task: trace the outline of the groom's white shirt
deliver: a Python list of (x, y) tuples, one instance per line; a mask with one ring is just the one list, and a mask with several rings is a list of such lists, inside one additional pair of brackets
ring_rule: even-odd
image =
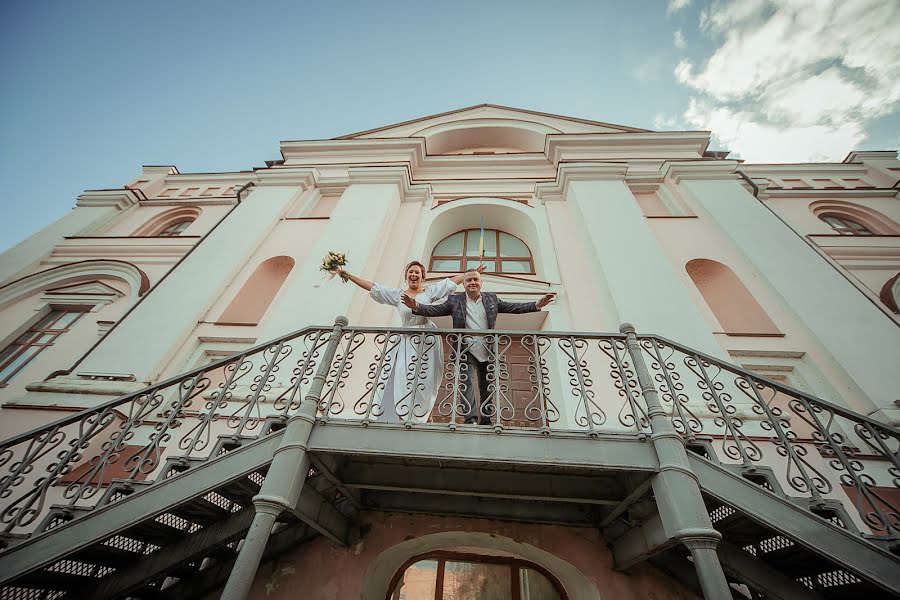
[[(482, 299), (484, 299), (480, 293), (477, 300), (473, 301), (466, 293), (466, 329), (484, 330), (488, 328), (488, 324), (486, 312)], [(488, 354), (481, 337), (474, 339), (468, 351), (477, 359), (482, 362), (488, 361)]]

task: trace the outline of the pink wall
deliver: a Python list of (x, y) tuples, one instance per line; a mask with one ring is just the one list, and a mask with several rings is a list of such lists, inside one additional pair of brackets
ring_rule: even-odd
[[(502, 522), (482, 519), (399, 514), (362, 513), (360, 520), (363, 528), (370, 528), (358, 544), (346, 549), (321, 538), (280, 556), (277, 560), (261, 566), (248, 597), (252, 599), (291, 600), (301, 597), (322, 600), (347, 600), (361, 597), (363, 581), (371, 564), (382, 551), (417, 537), (443, 532), (480, 532), (502, 537), (543, 550), (571, 564), (594, 586), (601, 599), (620, 600), (671, 600), (692, 599), (697, 597), (675, 581), (648, 567), (637, 568), (630, 574), (614, 571), (612, 554), (596, 529)], [(382, 598), (386, 590), (373, 590)], [(467, 547), (468, 552), (477, 552), (475, 548)]]

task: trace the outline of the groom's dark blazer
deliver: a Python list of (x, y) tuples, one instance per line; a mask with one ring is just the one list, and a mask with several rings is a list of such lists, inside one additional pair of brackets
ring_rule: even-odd
[[(463, 293), (453, 293), (443, 304), (435, 305), (428, 305), (418, 304), (416, 309), (411, 312), (415, 314), (428, 317), (435, 317), (451, 315), (454, 329), (466, 329), (466, 301), (467, 295)], [(540, 311), (535, 302), (510, 302), (498, 299), (496, 293), (486, 292), (481, 292), (481, 297), (485, 310), (489, 329), (494, 329), (498, 313), (505, 313), (520, 314)]]

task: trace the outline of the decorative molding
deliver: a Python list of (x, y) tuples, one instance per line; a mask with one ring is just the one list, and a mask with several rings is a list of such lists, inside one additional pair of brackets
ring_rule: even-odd
[(704, 131), (687, 131), (685, 132), (649, 132), (548, 135), (545, 146), (545, 154), (552, 164), (559, 164), (566, 161), (647, 159), (656, 158), (664, 160), (673, 158), (688, 159), (701, 159), (709, 144), (711, 133)]
[(624, 182), (628, 169), (628, 165), (624, 163), (566, 163), (559, 166), (556, 181), (536, 184), (534, 188), (534, 194), (542, 202), (551, 199), (564, 199), (566, 189), (570, 182), (577, 181), (601, 181), (620, 180)]
[(858, 151), (850, 152), (846, 158), (841, 162), (846, 163), (859, 163), (867, 161), (898, 161), (898, 152), (894, 150), (889, 150), (887, 151)]
[(79, 196), (76, 202), (76, 207), (113, 207), (119, 210), (123, 210), (131, 206), (139, 204), (139, 202), (147, 199), (140, 190), (128, 188), (121, 189), (107, 190), (90, 190), (86, 191)]
[(173, 165), (144, 165), (142, 168), (142, 174), (151, 175), (172, 175), (179, 174), (177, 167)]
[(126, 295), (115, 288), (97, 280), (46, 290), (40, 300), (46, 304), (93, 305), (97, 310), (98, 306), (112, 303)]
[(409, 173), (409, 169), (405, 167), (386, 167), (375, 166), (371, 167), (348, 167), (348, 176), (351, 184), (396, 184), (400, 189), (401, 201), (410, 202), (419, 202), (430, 205), (432, 201), (432, 191), (431, 184), (412, 184)]
[(36, 273), (30, 275), (0, 286), (0, 307), (24, 296), (41, 290), (52, 285), (56, 282), (67, 281), (92, 280), (98, 277), (109, 277), (121, 280), (129, 285), (133, 299), (146, 293), (150, 286), (149, 278), (143, 271), (132, 263), (120, 260), (87, 260), (79, 262), (71, 262)]
[(662, 166), (661, 170), (666, 178), (670, 178), (676, 184), (686, 180), (731, 180), (738, 176), (735, 171), (739, 165), (738, 161), (732, 160), (715, 160), (708, 161), (674, 162), (666, 161)]
[[(319, 174), (317, 169), (305, 167), (285, 166), (274, 167), (256, 170), (257, 181), (257, 185), (256, 189), (269, 186), (295, 186), (305, 190), (314, 187)], [(248, 196), (252, 196), (252, 190)]]

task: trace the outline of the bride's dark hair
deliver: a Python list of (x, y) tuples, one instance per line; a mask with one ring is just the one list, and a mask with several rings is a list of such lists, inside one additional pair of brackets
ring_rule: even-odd
[(427, 270), (424, 265), (420, 262), (415, 260), (410, 262), (405, 266), (403, 274), (404, 274), (404, 280), (411, 266), (419, 266), (422, 272), (423, 279), (427, 274)]

